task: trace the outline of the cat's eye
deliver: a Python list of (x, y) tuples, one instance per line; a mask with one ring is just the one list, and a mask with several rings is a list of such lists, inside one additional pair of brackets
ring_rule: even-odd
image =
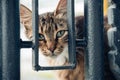
[(39, 34), (39, 39), (40, 41), (45, 40), (45, 38), (43, 34)]
[(57, 38), (59, 38), (63, 36), (65, 32), (65, 30), (60, 30), (62, 31), (58, 31), (56, 35)]
[(63, 24), (58, 24), (61, 26), (63, 26)]

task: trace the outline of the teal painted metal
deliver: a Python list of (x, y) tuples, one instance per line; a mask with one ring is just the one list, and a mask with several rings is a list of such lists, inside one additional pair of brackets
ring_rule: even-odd
[(33, 37), (32, 44), (33, 42), (32, 51), (32, 65), (34, 70), (38, 71), (39, 67), (38, 69), (39, 65), (39, 56), (38, 51), (39, 53), (38, 48), (38, 43), (39, 45), (38, 39), (39, 41), (38, 37), (39, 33), (38, 35), (38, 23), (39, 25), (38, 20), (39, 19), (38, 12), (38, 0), (32, 0), (32, 12), (33, 10), (32, 15), (32, 25), (33, 33)]
[[(39, 63), (38, 50), (38, 4), (38, 0), (33, 0), (33, 26), (33, 32), (34, 38), (33, 36), (33, 41), (29, 41), (29, 42), (20, 40), (19, 26), (19, 1), (17, 0), (0, 0), (0, 45), (0, 80), (20, 80), (20, 48), (33, 48), (33, 66), (34, 70), (38, 71), (39, 70), (47, 70), (66, 69), (72, 69), (74, 68), (76, 64), (75, 53), (75, 48), (78, 47), (86, 47), (87, 45), (86, 52), (87, 52), (85, 56), (85, 74), (85, 80), (104, 80), (103, 75), (103, 49), (102, 50), (103, 44), (103, 16), (102, 12), (103, 10), (102, 8), (103, 4), (102, 0), (85, 0), (85, 28), (84, 39), (79, 39), (75, 40), (74, 18), (74, 0), (68, 0), (67, 6), (68, 8), (68, 14), (67, 12), (68, 17), (69, 35), (69, 51), (70, 57), (69, 55), (71, 65), (69, 66), (48, 67), (42, 67), (37, 63)], [(110, 59), (112, 65), (114, 65), (114, 63), (118, 66), (118, 69), (112, 67), (113, 72), (118, 80), (120, 79), (119, 75), (120, 73), (119, 69), (120, 65), (119, 58), (120, 56), (119, 51), (119, 46), (120, 21), (119, 23), (120, 16), (119, 18), (120, 11), (119, 0), (115, 0), (113, 0), (110, 5), (113, 6), (115, 5), (116, 7), (115, 8), (111, 7), (109, 17), (109, 22), (114, 28), (112, 33), (111, 32), (109, 33), (108, 31), (108, 35), (109, 39), (114, 39), (115, 42), (112, 44), (116, 45), (114, 46), (115, 52), (117, 48), (117, 50), (118, 56), (113, 55), (109, 55)], [(115, 57), (116, 61), (114, 62), (111, 59), (111, 58)], [(111, 15), (113, 16), (111, 19)], [(109, 46), (112, 47), (113, 50), (113, 46)], [(117, 3), (116, 1), (117, 1), (119, 2)], [(112, 38), (111, 35), (111, 33), (112, 34)], [(111, 54), (110, 51), (109, 54)], [(117, 36), (119, 37), (114, 37)], [(7, 78), (6, 76), (7, 74)]]
[(0, 0), (0, 80), (20, 80), (20, 45), (19, 47), (20, 43), (20, 36), (19, 29), (20, 31), (19, 26), (19, 1), (17, 0)]
[(85, 0), (85, 25), (87, 33), (86, 36), (87, 45), (86, 49), (85, 60), (85, 80), (104, 80), (104, 67), (103, 63), (104, 65), (103, 59), (104, 61), (103, 56), (103, 0)]

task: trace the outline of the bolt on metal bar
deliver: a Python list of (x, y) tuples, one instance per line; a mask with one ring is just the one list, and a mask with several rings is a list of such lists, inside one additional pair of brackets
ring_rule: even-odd
[(20, 27), (19, 22), (20, 22), (19, 19), (19, 1), (15, 0), (0, 0), (0, 80), (20, 80), (20, 45), (19, 47), (20, 43), (20, 36), (19, 31), (20, 33), (19, 25)]
[(85, 80), (104, 80), (103, 76), (104, 71), (103, 66), (104, 68), (103, 57), (103, 0), (85, 0), (85, 26), (87, 30), (87, 44), (85, 58)]
[(39, 25), (38, 20), (39, 16), (38, 15), (38, 0), (32, 0), (32, 21), (33, 35), (33, 42), (32, 40), (33, 45), (32, 50), (33, 48), (32, 59), (32, 65), (34, 70), (37, 70), (37, 68), (39, 65), (39, 56), (38, 51), (39, 53), (38, 48), (38, 43), (39, 45), (38, 38), (38, 23)]

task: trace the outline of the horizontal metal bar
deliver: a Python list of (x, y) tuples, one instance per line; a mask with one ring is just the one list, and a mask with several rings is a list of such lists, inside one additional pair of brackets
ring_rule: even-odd
[(32, 48), (33, 46), (32, 41), (22, 41), (21, 39), (20, 44), (20, 48)]
[[(21, 41), (20, 45), (22, 49), (23, 48), (32, 48), (33, 46), (33, 45), (32, 41)], [(86, 47), (87, 45), (87, 44), (86, 40), (82, 39), (76, 39), (76, 47)]]
[(87, 45), (87, 41), (84, 39), (76, 39), (76, 47), (86, 47)]
[(37, 65), (36, 64), (35, 69), (36, 71), (43, 70), (56, 70), (69, 69), (74, 69), (76, 65), (74, 64), (72, 64), (68, 66), (56, 66), (48, 67), (44, 67)]

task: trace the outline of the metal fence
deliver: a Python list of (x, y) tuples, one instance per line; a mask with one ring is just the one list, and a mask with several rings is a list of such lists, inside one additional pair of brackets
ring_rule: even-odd
[[(74, 65), (63, 67), (64, 66), (56, 67), (42, 67), (42, 69), (38, 63), (38, 35), (37, 37), (38, 31), (38, 25), (37, 21), (38, 15), (38, 5), (37, 1), (39, 0), (33, 0), (33, 25), (33, 32), (34, 38), (32, 42), (21, 41), (20, 38), (20, 32), (19, 25), (20, 27), (19, 18), (19, 1), (17, 0), (0, 0), (0, 46), (0, 80), (20, 80), (20, 48), (27, 48), (32, 47), (33, 49), (33, 66), (35, 70), (41, 70), (39, 69), (45, 70), (54, 69), (73, 68), (75, 65), (75, 47), (77, 46), (81, 46), (85, 48), (86, 49), (85, 60), (85, 80), (104, 80), (104, 72), (103, 49), (103, 1), (101, 0), (85, 0), (85, 22), (84, 27), (85, 25), (85, 30), (84, 39), (75, 41), (74, 32), (75, 34), (74, 27), (74, 0), (68, 0), (67, 8), (68, 7), (69, 7), (67, 11), (70, 12), (66, 15), (68, 15), (69, 36), (70, 41), (69, 42), (70, 47), (68, 49), (72, 51), (68, 51), (71, 52), (69, 57), (71, 58), (70, 62), (74, 64)], [(117, 2), (114, 0), (111, 2), (111, 5), (113, 5), (113, 1), (116, 6), (113, 11), (113, 8), (110, 8), (110, 12), (114, 14), (109, 14), (109, 23), (113, 26), (117, 27), (117, 31), (116, 34), (111, 37), (111, 35), (108, 31), (108, 38), (111, 39), (115, 39), (114, 43), (115, 47), (111, 46), (114, 51), (115, 49), (115, 52), (117, 48), (117, 53), (118, 55), (112, 56), (115, 57), (117, 66), (117, 70), (113, 67), (111, 67), (113, 71), (113, 72), (118, 70), (119, 70), (119, 67), (120, 63), (118, 59), (120, 59), (119, 57), (119, 42), (120, 42), (119, 37), (119, 27), (120, 23), (119, 13), (119, 3), (115, 3)], [(120, 71), (116, 72), (118, 73), (115, 72), (115, 74), (118, 80), (120, 79), (119, 76), (118, 77)], [(112, 59), (110, 59), (111, 63), (114, 66), (114, 63)], [(118, 35), (117, 36), (117, 37), (114, 36)], [(111, 52), (108, 53), (111, 54)]]

